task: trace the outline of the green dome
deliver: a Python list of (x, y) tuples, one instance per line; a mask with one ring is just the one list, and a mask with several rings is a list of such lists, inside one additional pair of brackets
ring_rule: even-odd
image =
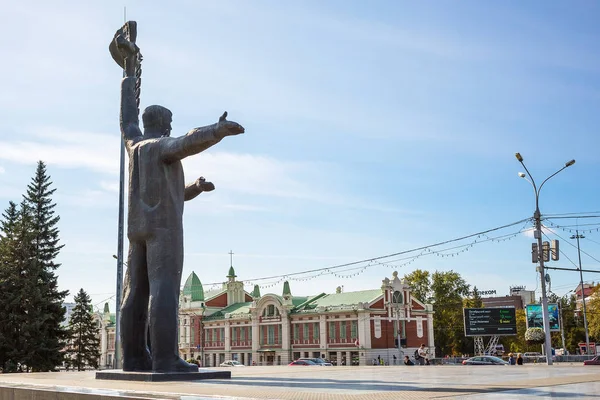
[(290, 286), (288, 281), (284, 281), (283, 292), (282, 296), (291, 295), (291, 293)]
[(109, 309), (109, 304), (107, 303), (105, 303), (104, 308), (104, 313), (108, 313), (110, 312)]
[(186, 281), (183, 290), (183, 295), (191, 296), (191, 301), (204, 301), (204, 294), (203, 287), (197, 275), (193, 271)]
[(228, 273), (227, 277), (229, 278), (233, 278), (237, 276), (235, 273), (233, 266), (231, 266)]

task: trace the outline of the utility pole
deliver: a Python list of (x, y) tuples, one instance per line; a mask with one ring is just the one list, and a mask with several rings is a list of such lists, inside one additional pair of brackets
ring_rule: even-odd
[(563, 298), (560, 298), (558, 303), (559, 311), (559, 320), (561, 331), (561, 339), (562, 343), (563, 355), (567, 355), (564, 353), (566, 352), (565, 343), (564, 328), (562, 314), (562, 304)]
[(584, 326), (586, 341), (586, 352), (589, 356), (590, 353), (589, 344), (589, 338), (587, 318), (586, 312), (585, 293), (583, 279), (581, 259), (580, 244), (579, 238), (585, 238), (585, 236), (578, 233), (578, 230), (576, 230), (576, 235), (573, 235), (569, 238), (577, 240), (578, 258), (579, 262), (580, 282), (581, 294), (583, 306), (583, 312)]
[[(541, 281), (543, 327), (545, 335), (544, 350), (547, 361), (547, 365), (552, 365), (551, 338), (549, 322), (548, 305), (546, 286), (546, 276), (544, 266), (544, 252), (542, 240), (541, 217), (541, 213), (539, 207), (539, 195), (542, 188), (546, 182), (566, 168), (575, 164), (575, 160), (567, 161), (564, 166), (544, 180), (538, 188), (532, 176), (525, 165), (522, 157), (519, 152), (514, 155), (524, 168), (530, 179), (529, 181), (534, 190), (536, 207), (534, 213), (535, 229), (534, 236), (537, 240), (537, 249), (539, 265), (538, 269)], [(527, 180), (525, 173), (519, 172), (518, 176)]]

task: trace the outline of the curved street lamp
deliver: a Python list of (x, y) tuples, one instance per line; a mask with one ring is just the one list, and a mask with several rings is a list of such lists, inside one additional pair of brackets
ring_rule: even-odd
[(551, 340), (549, 321), (545, 274), (542, 242), (541, 215), (539, 208), (539, 194), (544, 184), (550, 179), (568, 167), (575, 164), (575, 159), (571, 160), (565, 163), (563, 167), (545, 179), (539, 187), (536, 186), (535, 181), (525, 165), (522, 157), (519, 152), (514, 155), (524, 168), (529, 178), (527, 180), (525, 173), (519, 172), (518, 176), (528, 181), (532, 186), (534, 190), (536, 205), (534, 213), (535, 227), (534, 237), (537, 239), (539, 268), (541, 281), (542, 297), (542, 306), (543, 326), (545, 334), (544, 348), (547, 361), (547, 365), (552, 365)]

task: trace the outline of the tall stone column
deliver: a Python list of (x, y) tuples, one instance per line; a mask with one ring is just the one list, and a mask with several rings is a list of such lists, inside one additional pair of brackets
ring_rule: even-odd
[(282, 345), (281, 350), (281, 364), (286, 365), (290, 363), (291, 351), (290, 325), (290, 320), (288, 315), (282, 315), (282, 321), (281, 327), (282, 325), (281, 334), (282, 335), (281, 342)]
[(321, 316), (320, 314), (319, 325), (320, 346), (321, 354), (325, 354), (325, 358), (328, 358), (327, 351), (328, 346), (327, 345), (327, 325), (326, 316), (322, 314)]
[(252, 359), (258, 366), (260, 361), (260, 360), (258, 351), (261, 345), (260, 340), (260, 332), (259, 319), (260, 318), (256, 317), (252, 319), (251, 330), (252, 328)]
[[(224, 331), (225, 329), (224, 347), (226, 354), (231, 352), (231, 338), (230, 325), (231, 325), (230, 321), (226, 320), (225, 322), (225, 326)], [(226, 357), (227, 359), (227, 354)]]

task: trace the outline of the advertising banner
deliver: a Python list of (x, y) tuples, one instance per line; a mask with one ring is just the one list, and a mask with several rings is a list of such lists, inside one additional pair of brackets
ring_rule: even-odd
[[(526, 314), (527, 328), (539, 327), (543, 329), (543, 323), (542, 306), (539, 304), (531, 304), (526, 306)], [(548, 308), (550, 331), (560, 331), (559, 316), (558, 304), (548, 304)]]

